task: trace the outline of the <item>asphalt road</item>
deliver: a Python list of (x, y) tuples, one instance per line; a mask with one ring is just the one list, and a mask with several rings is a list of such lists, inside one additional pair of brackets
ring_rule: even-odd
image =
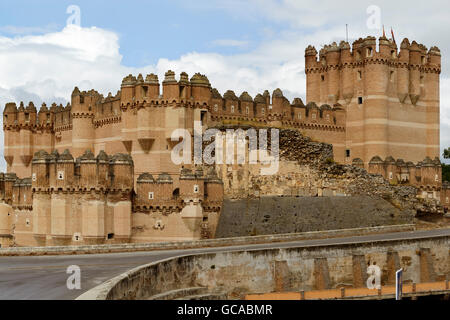
[[(300, 241), (240, 246), (186, 250), (157, 251), (110, 254), (51, 256), (19, 257), (0, 257), (0, 300), (26, 300), (30, 299), (37, 300), (55, 300), (74, 299), (86, 291), (124, 272), (137, 266), (172, 257), (196, 253), (202, 253), (245, 250), (252, 249), (302, 247), (348, 243), (355, 243), (368, 242), (376, 240), (390, 240), (419, 238), (433, 236), (450, 235), (450, 229), (438, 229), (440, 230), (417, 231), (383, 234), (364, 236)], [(81, 289), (69, 290), (66, 285), (67, 280), (70, 275), (65, 272), (70, 265), (78, 265), (81, 270)]]

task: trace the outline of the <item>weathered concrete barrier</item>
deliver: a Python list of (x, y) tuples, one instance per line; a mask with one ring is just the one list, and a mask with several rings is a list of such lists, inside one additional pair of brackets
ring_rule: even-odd
[(291, 248), (239, 251), (190, 255), (168, 259), (138, 267), (110, 280), (80, 296), (78, 299), (149, 299), (160, 296), (165, 292), (180, 290), (184, 288), (204, 288), (212, 294), (220, 293), (230, 299), (237, 298), (241, 299), (249, 293), (286, 292), (337, 289), (348, 287), (361, 288), (366, 286), (368, 265), (377, 265), (381, 270), (381, 285), (390, 285), (395, 283), (395, 271), (403, 267), (403, 283), (420, 283), (449, 280), (450, 276), (450, 234), (416, 239), (367, 241), (359, 243), (350, 243)]
[(366, 235), (384, 233), (408, 231), (416, 230), (413, 224), (404, 225), (382, 226), (376, 227), (348, 229), (309, 232), (292, 234), (268, 235), (244, 237), (214, 239), (191, 241), (180, 241), (153, 243), (141, 243), (119, 244), (97, 245), (67, 246), (33, 247), (13, 247), (0, 249), (0, 256), (16, 256), (61, 255), (84, 254), (114, 253), (127, 252), (150, 251), (155, 250), (190, 249), (210, 247), (236, 246), (241, 245), (256, 244), (272, 242), (284, 242), (304, 240)]

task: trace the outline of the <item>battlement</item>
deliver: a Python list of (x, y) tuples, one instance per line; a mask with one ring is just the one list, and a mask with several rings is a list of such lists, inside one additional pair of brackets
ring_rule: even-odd
[[(431, 159), (427, 157), (422, 161), (415, 164), (410, 161), (405, 162), (402, 158), (396, 160), (390, 156), (383, 160), (378, 155), (370, 159), (368, 172), (376, 174), (380, 174), (392, 184), (410, 184), (419, 187), (419, 189), (436, 191), (440, 190), (442, 182), (442, 167), (439, 158)], [(353, 159), (353, 165), (363, 167), (362, 159)]]
[(411, 65), (418, 66), (425, 70), (440, 72), (441, 62), (441, 54), (439, 48), (434, 46), (428, 50), (426, 46), (415, 41), (410, 44), (409, 40), (406, 37), (402, 42), (399, 51), (395, 41), (384, 36), (380, 37), (378, 40), (374, 37), (370, 36), (365, 38), (361, 38), (353, 42), (351, 47), (347, 41), (341, 41), (339, 45), (335, 42), (324, 46), (318, 53), (314, 46), (310, 45), (305, 49), (305, 57), (306, 61), (305, 68), (307, 73), (334, 67), (341, 65), (355, 65), (372, 61), (379, 63), (405, 63)]
[(81, 156), (75, 159), (67, 149), (60, 155), (56, 150), (50, 154), (42, 150), (35, 153), (32, 162), (32, 183), (33, 191), (46, 192), (71, 191), (84, 192), (91, 192), (91, 190), (102, 191), (118, 191), (129, 192), (133, 189), (134, 181), (133, 177), (134, 171), (134, 164), (131, 156), (124, 154), (117, 154), (109, 156), (102, 150), (96, 157), (89, 149)]
[(123, 79), (121, 89), (121, 102), (122, 106), (134, 106), (144, 103), (154, 105), (160, 105), (183, 102), (188, 104), (201, 105), (207, 105), (211, 96), (211, 86), (207, 77), (199, 73), (194, 74), (190, 80), (187, 73), (182, 72), (178, 81), (175, 78), (175, 72), (170, 70), (165, 73), (165, 77), (162, 83), (162, 94), (160, 91), (160, 85), (157, 74), (149, 74), (144, 78), (141, 73), (136, 77), (130, 74)]
[(215, 87), (212, 91), (211, 108), (210, 106), (211, 118), (216, 121), (237, 119), (267, 123), (275, 121), (280, 121), (280, 125), (299, 127), (318, 125), (345, 127), (345, 111), (341, 105), (337, 103), (332, 106), (324, 104), (319, 107), (315, 102), (311, 102), (305, 106), (301, 98), (294, 98), (292, 103), (284, 96), (282, 91), (278, 87), (273, 93), (271, 97), (267, 90), (263, 94), (259, 94), (253, 99), (247, 92), (243, 92), (238, 99), (235, 93), (231, 90), (226, 91), (223, 97)]
[(136, 198), (135, 205), (138, 210), (149, 210), (165, 208), (171, 210), (180, 210), (190, 203), (197, 204), (201, 204), (202, 206), (220, 208), (223, 200), (223, 184), (213, 167), (208, 168), (206, 174), (202, 167), (198, 166), (194, 172), (190, 169), (185, 168), (181, 169), (178, 186), (174, 187), (174, 177), (166, 173), (159, 174), (157, 178), (153, 177), (150, 173), (144, 173), (139, 176), (137, 180)]

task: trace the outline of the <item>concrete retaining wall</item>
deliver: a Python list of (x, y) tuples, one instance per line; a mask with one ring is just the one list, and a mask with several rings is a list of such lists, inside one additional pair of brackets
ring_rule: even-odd
[(223, 293), (229, 298), (241, 298), (248, 293), (258, 293), (288, 291), (303, 291), (339, 288), (344, 287), (364, 287), (367, 279), (367, 265), (376, 263), (382, 270), (381, 285), (391, 284), (395, 282), (395, 271), (402, 267), (404, 271), (403, 279), (405, 283), (413, 283), (440, 281), (450, 278), (450, 235), (429, 238), (402, 240), (369, 241), (357, 244), (353, 243), (306, 247), (203, 254), (178, 257), (138, 267), (107, 282), (83, 294), (79, 299), (147, 299), (165, 292), (187, 288), (206, 288), (212, 294)]
[(186, 249), (243, 245), (274, 242), (285, 242), (303, 240), (318, 239), (364, 235), (393, 232), (410, 231), (415, 230), (414, 225), (400, 225), (350, 229), (300, 233), (294, 234), (266, 235), (262, 236), (242, 237), (222, 239), (217, 239), (190, 241), (183, 241), (152, 243), (124, 244), (69, 246), (51, 247), (13, 247), (0, 249), (0, 256), (26, 256), (49, 255), (91, 254), (129, 252), (159, 250)]

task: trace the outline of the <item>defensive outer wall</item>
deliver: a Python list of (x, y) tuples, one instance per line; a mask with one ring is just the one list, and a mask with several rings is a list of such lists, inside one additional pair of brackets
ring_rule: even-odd
[(215, 253), (185, 256), (169, 259), (139, 267), (110, 280), (82, 295), (77, 299), (164, 299), (188, 296), (202, 291), (201, 297), (239, 299), (250, 293), (321, 290), (345, 287), (364, 287), (367, 279), (366, 271), (368, 264), (376, 264), (382, 269), (381, 285), (395, 284), (395, 271), (400, 268), (404, 269), (403, 283), (420, 283), (449, 280), (450, 274), (450, 236), (446, 235), (430, 238), (399, 240), (373, 241), (332, 245), (323, 245), (308, 247)]

